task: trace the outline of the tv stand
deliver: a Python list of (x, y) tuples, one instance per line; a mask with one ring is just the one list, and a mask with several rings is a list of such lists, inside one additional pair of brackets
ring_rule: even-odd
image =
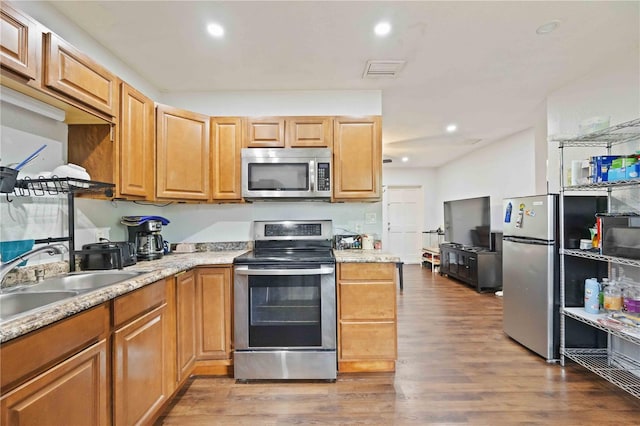
[(501, 290), (502, 286), (502, 253), (497, 251), (491, 251), (486, 248), (469, 246), (453, 243), (444, 243), (440, 245), (440, 275), (446, 275), (468, 284), (480, 292)]

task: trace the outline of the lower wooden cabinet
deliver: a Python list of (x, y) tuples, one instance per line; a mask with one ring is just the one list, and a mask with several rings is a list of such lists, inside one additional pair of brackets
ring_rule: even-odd
[(173, 346), (170, 340), (172, 326), (168, 320), (166, 297), (166, 284), (163, 280), (120, 297), (114, 300), (114, 323), (119, 324), (118, 318), (132, 318), (116, 328), (113, 334), (113, 424), (118, 425), (132, 425), (148, 423), (154, 419), (171, 395), (173, 388), (173, 372), (170, 351)]
[(107, 373), (108, 347), (107, 340), (102, 340), (43, 373), (2, 397), (1, 402), (2, 409), (1, 424), (6, 425), (34, 426), (47, 425), (110, 425), (109, 396)]
[(203, 373), (222, 374), (229, 370), (232, 349), (231, 345), (232, 337), (232, 320), (231, 267), (206, 267), (197, 269), (196, 276), (196, 307), (197, 323), (196, 335), (198, 364), (200, 365), (199, 371)]
[(178, 274), (175, 279), (176, 291), (176, 341), (177, 385), (183, 382), (192, 373), (196, 358), (196, 291), (195, 271), (191, 270), (186, 272)]
[(338, 268), (338, 286), (337, 290), (338, 310), (338, 372), (387, 371), (395, 371), (395, 361), (397, 357), (396, 279), (396, 269), (394, 263), (339, 263)]

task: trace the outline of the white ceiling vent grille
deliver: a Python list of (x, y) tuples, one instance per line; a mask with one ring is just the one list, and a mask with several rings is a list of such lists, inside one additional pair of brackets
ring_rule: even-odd
[(404, 66), (406, 61), (396, 60), (371, 60), (366, 63), (365, 69), (363, 74), (363, 78), (395, 78)]

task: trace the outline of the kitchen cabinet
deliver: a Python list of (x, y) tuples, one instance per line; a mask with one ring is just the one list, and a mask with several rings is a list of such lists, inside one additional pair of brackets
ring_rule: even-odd
[(300, 116), (302, 117), (288, 117), (285, 121), (285, 128), (286, 132), (285, 139), (285, 146), (296, 148), (332, 148), (333, 144), (333, 121), (332, 117)]
[(45, 87), (91, 107), (113, 118), (117, 115), (118, 100), (118, 80), (116, 76), (71, 45), (52, 33), (45, 33), (44, 40), (43, 83)]
[(243, 147), (248, 148), (260, 148), (285, 147), (285, 117), (247, 117), (245, 121), (243, 137)]
[(110, 398), (107, 362), (109, 342), (109, 304), (106, 303), (3, 344), (0, 350), (2, 361), (0, 365), (2, 388), (0, 424), (8, 425), (79, 424), (105, 425), (110, 423)]
[(397, 357), (397, 334), (395, 264), (391, 263), (338, 263), (338, 290), (337, 294), (338, 310), (338, 372), (391, 371), (395, 371), (395, 361)]
[(177, 385), (181, 384), (191, 373), (195, 364), (196, 356), (196, 306), (195, 302), (196, 292), (196, 284), (194, 271), (190, 270), (176, 275), (175, 279), (176, 317), (176, 350), (177, 372)]
[(382, 157), (381, 128), (381, 117), (366, 117), (362, 118), (350, 117), (334, 117), (333, 165), (333, 180), (334, 184), (333, 197), (336, 201), (362, 200), (375, 201), (381, 198)]
[(117, 298), (113, 302), (114, 327), (113, 340), (113, 423), (117, 425), (125, 425), (149, 423), (155, 418), (173, 391), (174, 378), (170, 351), (173, 346), (171, 341), (172, 335), (171, 331), (175, 324), (170, 324), (168, 311), (166, 281), (162, 280)]
[(211, 161), (212, 175), (212, 180), (211, 184), (213, 201), (242, 201), (241, 178), (241, 159), (242, 137), (242, 119), (237, 117), (212, 117), (210, 125), (211, 141), (211, 149), (212, 157)]
[(210, 118), (200, 114), (163, 105), (158, 105), (156, 111), (156, 151), (157, 158), (156, 169), (157, 188), (156, 193), (158, 199), (170, 199), (200, 201), (207, 201), (210, 196)]
[(155, 106), (153, 101), (123, 81), (121, 85), (121, 100), (119, 126), (120, 136), (119, 145), (120, 149), (116, 156), (119, 161), (118, 179), (116, 183), (117, 192), (120, 197), (130, 197), (153, 201), (155, 194)]
[[(607, 177), (598, 182), (581, 183), (570, 185), (561, 177), (566, 176), (565, 161), (569, 148), (583, 148), (578, 150), (580, 156), (587, 147), (597, 156), (618, 154), (623, 155), (631, 154), (637, 147), (637, 143), (640, 139), (640, 118), (592, 133), (571, 138), (558, 138), (553, 141), (559, 146), (560, 190), (559, 202), (560, 210), (560, 265), (560, 352), (562, 366), (569, 359), (593, 372), (640, 399), (640, 378), (637, 373), (640, 369), (640, 334), (636, 328), (626, 327), (617, 323), (606, 313), (591, 314), (584, 309), (584, 297), (576, 298), (574, 294), (584, 295), (585, 278), (583, 270), (600, 270), (599, 266), (606, 265), (609, 277), (620, 280), (621, 276), (627, 277), (622, 282), (626, 292), (633, 289), (640, 290), (640, 260), (618, 255), (603, 255), (596, 251), (571, 248), (565, 231), (575, 225), (571, 220), (575, 216), (565, 216), (569, 197), (577, 191), (602, 191), (607, 193), (608, 213), (623, 213), (630, 216), (640, 213), (640, 179), (636, 177), (617, 180), (611, 180), (613, 173), (605, 167)], [(606, 337), (604, 348), (600, 343), (605, 339), (593, 339), (589, 346), (580, 340), (579, 331), (585, 324), (592, 331)], [(609, 241), (609, 249), (617, 253), (617, 242)], [(581, 266), (579, 271), (574, 266), (578, 261)], [(602, 175), (600, 168), (595, 175)], [(604, 278), (593, 273), (592, 277)], [(600, 244), (604, 236), (600, 235)], [(589, 264), (596, 264), (593, 269)]]
[(40, 42), (39, 38), (41, 33), (36, 22), (26, 15), (10, 6), (5, 1), (0, 4), (1, 15), (0, 26), (1, 30), (0, 45), (0, 64), (3, 69), (7, 69), (20, 76), (27, 79), (32, 80), (36, 79), (37, 67), (37, 61), (39, 53)]
[(500, 252), (494, 252), (482, 248), (466, 247), (453, 243), (444, 243), (440, 245), (440, 274), (455, 278), (468, 284), (477, 290), (478, 292), (499, 290), (502, 286), (502, 257)]
[(198, 367), (196, 371), (200, 373), (207, 372), (214, 374), (228, 374), (231, 365), (232, 341), (232, 296), (231, 267), (203, 267), (197, 269), (196, 276), (196, 335)]

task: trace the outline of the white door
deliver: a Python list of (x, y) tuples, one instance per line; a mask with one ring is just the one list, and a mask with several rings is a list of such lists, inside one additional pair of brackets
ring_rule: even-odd
[(384, 210), (383, 215), (386, 219), (386, 242), (383, 240), (383, 248), (388, 252), (399, 256), (404, 263), (412, 263), (417, 264), (421, 262), (421, 253), (424, 203), (422, 187), (408, 187), (388, 186), (383, 197)]

